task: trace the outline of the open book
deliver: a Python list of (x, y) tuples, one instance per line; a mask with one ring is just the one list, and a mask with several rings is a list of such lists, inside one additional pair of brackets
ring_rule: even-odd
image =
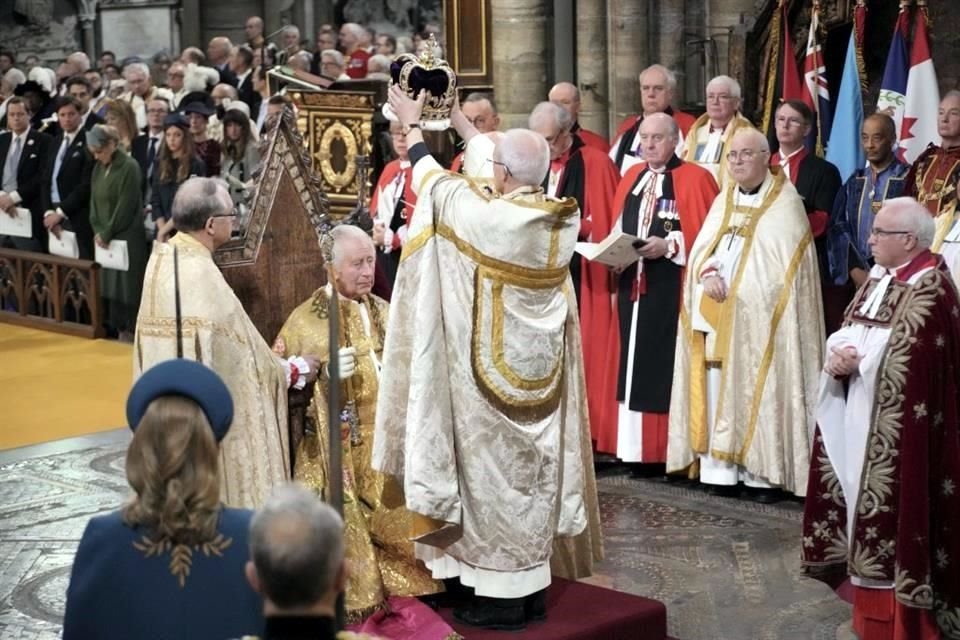
[(574, 249), (588, 260), (619, 269), (623, 269), (638, 260), (639, 256), (634, 245), (640, 246), (644, 241), (635, 236), (618, 231), (614, 231), (600, 243), (577, 242)]

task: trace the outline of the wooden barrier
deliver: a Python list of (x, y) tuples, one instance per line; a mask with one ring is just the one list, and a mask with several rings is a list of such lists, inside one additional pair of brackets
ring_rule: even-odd
[(0, 249), (0, 321), (39, 329), (59, 332), (82, 337), (96, 338), (103, 337), (99, 283), (100, 265), (95, 262), (11, 249)]

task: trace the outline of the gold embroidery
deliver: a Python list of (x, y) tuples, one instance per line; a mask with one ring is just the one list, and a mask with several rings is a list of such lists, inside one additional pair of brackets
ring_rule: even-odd
[[(193, 317), (182, 318), (181, 322), (183, 337), (190, 338), (197, 334), (201, 328), (209, 331), (215, 334), (223, 336), (242, 344), (247, 345), (247, 338), (217, 323), (208, 319)], [(171, 337), (176, 337), (176, 318), (141, 318), (138, 322), (138, 331), (142, 336)]]
[(219, 533), (213, 540), (196, 545), (174, 544), (167, 538), (153, 540), (145, 535), (141, 537), (141, 541), (132, 543), (135, 548), (143, 553), (145, 558), (158, 557), (169, 552), (171, 556), (169, 567), (172, 575), (177, 578), (180, 588), (184, 587), (191, 570), (194, 552), (200, 552), (209, 557), (213, 556), (222, 557), (225, 550), (231, 546), (233, 540)]
[[(518, 375), (505, 360), (503, 328), (504, 322), (503, 282), (494, 282), (491, 288), (492, 306), (491, 312), (492, 318), (492, 345), (494, 365), (503, 378), (516, 388), (528, 391), (537, 391), (545, 389), (555, 382), (562, 367), (564, 358), (561, 353), (553, 369), (547, 376), (537, 379), (525, 379)], [(481, 295), (482, 279), (478, 279), (478, 287), (475, 295)]]
[(435, 235), (435, 227), (432, 224), (424, 229), (415, 236), (407, 241), (403, 246), (401, 254), (400, 262), (403, 262), (416, 253)]
[[(564, 356), (560, 354), (557, 367), (552, 374), (553, 387), (541, 397), (522, 399), (511, 397), (498, 388), (482, 364), (482, 354), (483, 292), (482, 288), (484, 280), (493, 275), (478, 267), (475, 277), (475, 286), (472, 341), (471, 348), (471, 365), (475, 381), (480, 392), (496, 409), (512, 420), (529, 423), (541, 420), (553, 413), (559, 405), (564, 378), (562, 365)], [(530, 385), (530, 381), (524, 381), (514, 374), (507, 381), (519, 390), (525, 385)], [(495, 280), (494, 285), (503, 283)]]

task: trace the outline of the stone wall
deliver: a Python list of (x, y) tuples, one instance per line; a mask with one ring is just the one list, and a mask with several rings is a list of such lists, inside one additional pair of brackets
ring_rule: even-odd
[(79, 49), (82, 45), (75, 3), (68, 0), (49, 1), (36, 3), (29, 20), (22, 15), (15, 15), (14, 10), (15, 2), (9, 0), (0, 2), (0, 47), (14, 51), (19, 62), (31, 55), (37, 55), (44, 66), (54, 68), (70, 53)]

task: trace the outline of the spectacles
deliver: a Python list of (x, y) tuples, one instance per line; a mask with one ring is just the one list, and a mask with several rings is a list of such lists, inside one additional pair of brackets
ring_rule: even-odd
[(745, 161), (750, 161), (758, 154), (766, 153), (767, 151), (746, 149), (739, 152), (735, 151), (727, 152), (726, 159), (731, 162), (737, 162), (739, 159)]
[(502, 166), (508, 177), (512, 177), (512, 173), (509, 168), (507, 164), (500, 161), (497, 161), (491, 158), (491, 159), (486, 160), (494, 165), (498, 165)]
[(870, 235), (880, 237), (884, 236), (901, 235), (911, 235), (915, 232), (903, 230), (886, 230), (879, 228), (873, 227), (870, 231)]
[(734, 99), (734, 97), (728, 94), (707, 94), (706, 99), (707, 102), (726, 102)]

